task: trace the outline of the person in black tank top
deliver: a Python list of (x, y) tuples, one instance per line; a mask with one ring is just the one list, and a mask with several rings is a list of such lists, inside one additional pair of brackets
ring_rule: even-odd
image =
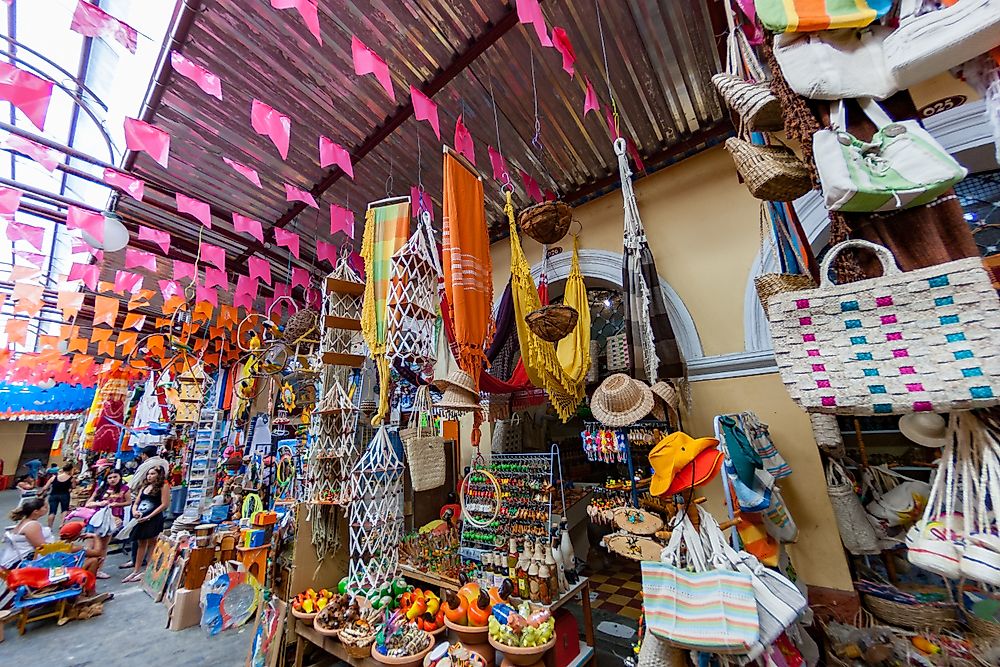
[(57, 518), (61, 518), (61, 514), (69, 510), (70, 498), (70, 492), (73, 486), (73, 464), (67, 462), (57, 474), (50, 479), (44, 490), (48, 492), (49, 515), (48, 526), (52, 528)]
[(142, 564), (145, 557), (152, 547), (155, 540), (164, 527), (164, 513), (169, 505), (170, 495), (170, 487), (166, 480), (162, 467), (154, 467), (147, 472), (145, 480), (141, 480), (136, 487), (136, 495), (132, 510), (132, 518), (138, 522), (132, 530), (131, 536), (139, 542), (134, 556), (134, 571), (122, 579), (123, 583), (140, 581), (143, 575)]

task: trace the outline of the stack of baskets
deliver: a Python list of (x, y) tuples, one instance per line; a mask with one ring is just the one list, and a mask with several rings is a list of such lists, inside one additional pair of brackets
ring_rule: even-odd
[(905, 590), (889, 585), (866, 581), (859, 581), (856, 586), (862, 597), (862, 603), (875, 617), (886, 623), (901, 627), (918, 629), (931, 628), (937, 630), (954, 628), (958, 623), (958, 607), (950, 598), (948, 591), (944, 588), (929, 586), (907, 586)]

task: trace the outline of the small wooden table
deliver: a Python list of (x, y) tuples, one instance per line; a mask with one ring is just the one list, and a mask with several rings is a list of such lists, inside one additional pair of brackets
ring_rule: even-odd
[(381, 667), (380, 663), (371, 658), (358, 659), (349, 656), (343, 644), (335, 638), (324, 635), (315, 630), (313, 626), (289, 615), (289, 619), (294, 620), (294, 625), (296, 637), (296, 646), (294, 662), (294, 667), (303, 667), (306, 643), (309, 642), (341, 660), (357, 667)]

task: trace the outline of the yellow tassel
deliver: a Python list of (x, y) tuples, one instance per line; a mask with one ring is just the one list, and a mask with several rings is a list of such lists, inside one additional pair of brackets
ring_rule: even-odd
[(386, 341), (378, 341), (375, 288), (374, 282), (375, 214), (374, 209), (369, 209), (366, 214), (366, 220), (362, 244), (361, 255), (364, 260), (366, 280), (361, 317), (362, 333), (376, 366), (379, 382), (380, 392), (378, 408), (371, 422), (373, 426), (378, 426), (389, 411), (389, 371), (386, 353)]

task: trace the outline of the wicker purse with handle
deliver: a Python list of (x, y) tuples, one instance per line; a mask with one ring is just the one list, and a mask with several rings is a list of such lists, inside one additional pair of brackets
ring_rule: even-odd
[[(768, 301), (772, 296), (783, 293), (815, 288), (816, 284), (810, 275), (806, 274), (776, 273), (763, 273), (754, 278), (754, 284), (762, 307), (766, 316), (768, 316)], [(766, 205), (762, 202), (760, 208), (760, 223), (759, 227), (761, 250), (761, 266), (763, 270), (765, 254), (765, 239), (769, 239), (775, 259), (779, 256), (780, 251), (771, 234), (765, 231), (765, 224), (767, 220), (765, 209)], [(786, 241), (791, 242), (787, 237), (787, 230), (783, 224), (779, 223), (777, 227), (786, 237)]]
[(411, 415), (411, 426), (403, 430), (400, 435), (404, 445), (413, 490), (417, 492), (441, 487), (446, 481), (446, 460), (444, 448), (444, 439), (438, 436), (433, 426), (433, 419), (431, 414), (432, 404), (428, 385), (418, 387)]
[(726, 72), (712, 76), (712, 82), (725, 102), (741, 119), (740, 125), (755, 131), (777, 131), (782, 129), (784, 125), (779, 101), (766, 83), (766, 75), (742, 29), (735, 26), (731, 8), (727, 5), (725, 9), (729, 30), (727, 41), (727, 53)]
[(732, 156), (738, 172), (750, 192), (755, 198), (767, 201), (792, 201), (808, 193), (812, 188), (807, 166), (792, 150), (783, 145), (759, 145), (737, 137), (730, 137), (724, 144)]

